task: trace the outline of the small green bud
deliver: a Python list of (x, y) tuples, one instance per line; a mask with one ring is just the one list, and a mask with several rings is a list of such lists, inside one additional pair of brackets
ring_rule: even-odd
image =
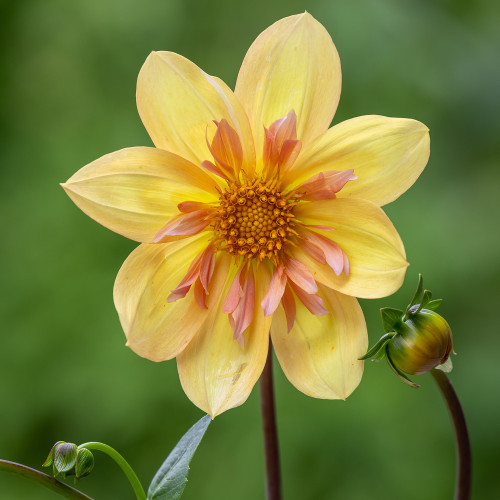
[(435, 312), (442, 300), (432, 300), (432, 292), (423, 289), (423, 278), (419, 274), (419, 282), (414, 297), (404, 312), (398, 309), (388, 308), (381, 309), (383, 328), (386, 333), (361, 359), (366, 359), (374, 357), (376, 361), (385, 357), (393, 370), (403, 381), (413, 387), (419, 386), (408, 379), (405, 374), (417, 375), (425, 373), (437, 367), (447, 371), (451, 363), (448, 358), (452, 350), (452, 333), (450, 327), (444, 318)]
[(86, 448), (80, 448), (75, 444), (62, 441), (58, 441), (52, 448), (47, 458), (42, 466), (45, 467), (53, 466), (53, 474), (55, 478), (59, 474), (65, 477), (68, 475), (75, 475), (75, 484), (82, 478), (90, 474), (94, 467), (94, 458), (92, 453)]
[(387, 345), (387, 355), (396, 368), (408, 374), (417, 375), (425, 373), (446, 362), (452, 350), (452, 333), (450, 327), (444, 318), (435, 312), (422, 308), (418, 313), (412, 315), (401, 325), (399, 330)]
[(75, 469), (75, 481), (88, 475), (93, 470), (94, 466), (94, 458), (92, 453), (88, 449), (84, 448), (79, 448), (77, 454)]

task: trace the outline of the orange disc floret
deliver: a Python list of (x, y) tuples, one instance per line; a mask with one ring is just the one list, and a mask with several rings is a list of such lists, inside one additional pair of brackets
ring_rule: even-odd
[(229, 182), (229, 186), (219, 197), (220, 205), (213, 223), (215, 235), (214, 243), (219, 250), (225, 250), (236, 257), (244, 256), (261, 260), (268, 258), (275, 264), (281, 261), (283, 249), (289, 241), (289, 237), (295, 234), (293, 210), (297, 202), (286, 198), (276, 187), (276, 182), (259, 179), (254, 179), (243, 183), (236, 181)]

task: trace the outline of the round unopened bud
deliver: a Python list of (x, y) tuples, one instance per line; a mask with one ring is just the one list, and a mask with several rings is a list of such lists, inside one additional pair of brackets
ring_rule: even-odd
[(387, 346), (387, 353), (395, 367), (405, 373), (414, 375), (423, 374), (433, 369), (447, 360), (452, 349), (452, 335), (451, 328), (443, 317), (431, 310), (422, 309), (416, 313), (410, 315), (409, 319), (400, 323), (396, 333)]

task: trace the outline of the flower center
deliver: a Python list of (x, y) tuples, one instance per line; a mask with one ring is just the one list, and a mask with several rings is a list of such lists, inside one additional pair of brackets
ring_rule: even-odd
[(213, 223), (215, 238), (214, 242), (220, 250), (224, 250), (237, 257), (258, 258), (262, 260), (267, 257), (276, 264), (280, 261), (280, 257), (291, 235), (295, 235), (292, 211), (297, 202), (287, 199), (276, 187), (276, 181), (267, 181), (256, 179), (242, 183), (238, 181), (230, 181), (229, 186), (219, 197), (220, 205)]

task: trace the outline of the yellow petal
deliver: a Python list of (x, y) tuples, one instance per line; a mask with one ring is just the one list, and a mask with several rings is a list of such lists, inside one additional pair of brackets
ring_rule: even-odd
[(390, 118), (382, 116), (361, 116), (341, 123), (331, 128), (312, 143), (309, 147), (304, 149), (284, 180), (284, 184), (297, 185), (313, 175), (326, 170), (344, 170), (353, 169), (359, 179), (347, 183), (337, 196), (367, 199), (380, 206), (395, 200), (415, 182), (426, 165), (430, 154), (430, 141), (427, 127), (420, 122), (410, 119)]
[(131, 239), (142, 242), (152, 242), (154, 236), (165, 224), (169, 218), (178, 213), (177, 204), (187, 200), (209, 202), (219, 198), (215, 182), (199, 168), (179, 156), (158, 149), (145, 147), (134, 147), (125, 149), (103, 156), (78, 171), (62, 186), (76, 205), (92, 218), (106, 227)]
[(247, 52), (238, 76), (235, 93), (246, 109), (254, 134), (257, 157), (262, 157), (264, 136), (264, 126), (268, 127), (276, 120), (283, 117), (293, 109), (297, 116), (297, 137), (306, 145), (328, 128), (336, 110), (341, 91), (341, 73), (339, 56), (330, 36), (323, 26), (307, 13), (281, 19), (261, 33)]
[(358, 360), (366, 351), (368, 343), (367, 331), (363, 313), (356, 299), (342, 294), (320, 285), (319, 295), (323, 298), (323, 304), (330, 313), (326, 315), (313, 315), (298, 301), (296, 321), (291, 331), (287, 332), (286, 318), (282, 307), (277, 310), (273, 319), (271, 334), (272, 341), (277, 357), (288, 380), (299, 390), (309, 396), (324, 399), (346, 399), (360, 383), (363, 371), (363, 362)]
[[(253, 321), (244, 335), (244, 348), (233, 338), (233, 331), (229, 323), (228, 316), (222, 312), (222, 304), (236, 271), (235, 267), (229, 275), (223, 292), (219, 297), (209, 296), (208, 306), (211, 311), (209, 317), (199, 332), (186, 348), (177, 358), (179, 375), (183, 389), (193, 403), (213, 417), (244, 402), (248, 397), (253, 387), (259, 378), (265, 364), (268, 350), (271, 317), (264, 317), (260, 303), (263, 299), (269, 285), (269, 275), (259, 272), (256, 278), (256, 295)], [(223, 257), (230, 259), (229, 255)], [(264, 266), (259, 266), (262, 271)]]
[(300, 248), (294, 250), (295, 258), (303, 262), (313, 274), (316, 280), (344, 294), (365, 298), (375, 298), (387, 296), (395, 292), (402, 284), (407, 266), (403, 244), (396, 230), (381, 208), (369, 201), (345, 198), (300, 204), (296, 207), (294, 213), (299, 220), (306, 224), (310, 224), (335, 227), (334, 231), (318, 231), (323, 235), (337, 243), (346, 253), (349, 260), (349, 276), (342, 274), (338, 277), (328, 265), (323, 265), (313, 259)]
[(137, 104), (140, 116), (151, 138), (156, 146), (178, 154), (198, 165), (212, 157), (207, 146), (205, 136), (208, 128), (209, 141), (215, 133), (216, 128), (213, 120), (221, 121), (224, 117), (238, 134), (241, 140), (244, 153), (244, 166), (253, 168), (255, 161), (255, 154), (250, 126), (245, 111), (227, 85), (219, 79), (207, 74), (189, 60), (177, 54), (169, 52), (154, 52), (149, 55), (139, 73), (137, 84)]
[[(175, 242), (164, 244), (142, 244), (133, 251), (121, 267), (116, 279), (114, 289), (114, 302), (127, 338), (127, 346), (141, 356), (154, 361), (161, 361), (172, 358), (184, 349), (208, 315), (208, 311), (199, 307), (195, 302), (192, 291), (184, 298), (172, 303), (167, 302), (167, 297), (183, 278), (195, 256), (209, 244), (207, 234)], [(217, 294), (216, 273), (211, 285)]]

